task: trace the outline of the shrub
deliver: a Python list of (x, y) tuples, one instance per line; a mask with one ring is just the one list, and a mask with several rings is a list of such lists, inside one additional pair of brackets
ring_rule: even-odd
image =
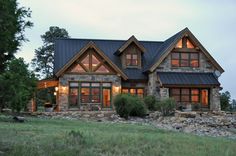
[(146, 108), (143, 102), (139, 97), (130, 95), (131, 94), (121, 94), (117, 95), (114, 101), (115, 108), (117, 113), (122, 117), (126, 118), (127, 120), (128, 116), (137, 116), (142, 117), (146, 115)]
[(156, 111), (157, 109), (157, 102), (156, 97), (151, 95), (152, 96), (147, 96), (144, 98), (144, 102), (148, 109), (152, 111)]
[(130, 103), (132, 106), (131, 113), (130, 111), (130, 116), (135, 116), (144, 117), (146, 115), (147, 111), (146, 107), (142, 99), (141, 99), (137, 96), (132, 96), (132, 101), (130, 101)]
[(173, 114), (173, 113), (175, 109), (176, 103), (174, 99), (172, 98), (168, 98), (163, 100), (159, 102), (158, 103), (158, 109), (162, 114), (163, 116), (167, 116)]

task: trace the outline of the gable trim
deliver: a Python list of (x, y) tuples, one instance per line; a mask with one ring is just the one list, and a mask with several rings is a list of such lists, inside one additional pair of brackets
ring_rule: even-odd
[(137, 40), (135, 36), (131, 36), (118, 50), (117, 53), (118, 55), (122, 53), (131, 43), (135, 43), (135, 44), (142, 52), (146, 52), (147, 51), (143, 45)]
[(90, 48), (94, 48), (97, 53), (110, 65), (111, 65), (112, 68), (118, 73), (119, 73), (124, 80), (127, 80), (128, 78), (112, 61), (102, 52), (103, 51), (99, 49), (94, 42), (91, 41), (86, 45), (73, 57), (55, 74), (57, 77), (61, 76), (74, 62)]
[(222, 73), (224, 72), (224, 70), (210, 54), (203, 46), (198, 40), (191, 32), (188, 28), (185, 28), (182, 32), (169, 46), (165, 51), (159, 60), (153, 65), (151, 67), (149, 70), (149, 71), (153, 72), (163, 61), (170, 53), (174, 48), (178, 41), (186, 35), (190, 35), (189, 36), (193, 41), (194, 43), (195, 41), (196, 46), (199, 47), (199, 48), (213, 64), (216, 68), (217, 69)]

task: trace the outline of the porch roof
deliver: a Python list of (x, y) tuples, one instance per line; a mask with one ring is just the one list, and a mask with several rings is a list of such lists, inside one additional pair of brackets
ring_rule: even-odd
[(162, 85), (182, 85), (187, 86), (185, 85), (192, 86), (220, 86), (220, 84), (218, 80), (214, 75), (213, 73), (196, 73), (188, 72), (190, 73), (182, 72), (157, 72), (157, 76), (159, 80)]

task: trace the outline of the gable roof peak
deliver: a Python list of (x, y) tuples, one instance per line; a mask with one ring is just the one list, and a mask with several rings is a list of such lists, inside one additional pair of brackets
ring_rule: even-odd
[(121, 54), (131, 43), (135, 43), (135, 44), (142, 52), (146, 52), (147, 51), (145, 47), (140, 43), (134, 35), (132, 35), (121, 47), (117, 50), (118, 51), (114, 53), (118, 55)]

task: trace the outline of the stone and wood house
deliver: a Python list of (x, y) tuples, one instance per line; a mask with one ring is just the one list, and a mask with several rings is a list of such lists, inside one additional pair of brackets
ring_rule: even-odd
[(177, 108), (184, 107), (191, 107), (192, 109), (209, 110), (220, 110), (220, 105), (219, 92), (221, 88), (218, 78), (224, 71), (220, 65), (216, 61), (191, 32), (186, 28), (164, 41), (140, 41), (133, 36), (126, 40), (81, 39), (58, 39), (55, 44), (54, 67), (54, 71), (57, 87), (57, 105), (58, 111), (77, 110), (109, 110), (113, 109), (113, 101), (115, 96), (120, 93), (128, 93), (142, 97), (149, 95), (154, 95), (157, 99), (161, 100), (165, 98), (172, 97), (177, 101)]

